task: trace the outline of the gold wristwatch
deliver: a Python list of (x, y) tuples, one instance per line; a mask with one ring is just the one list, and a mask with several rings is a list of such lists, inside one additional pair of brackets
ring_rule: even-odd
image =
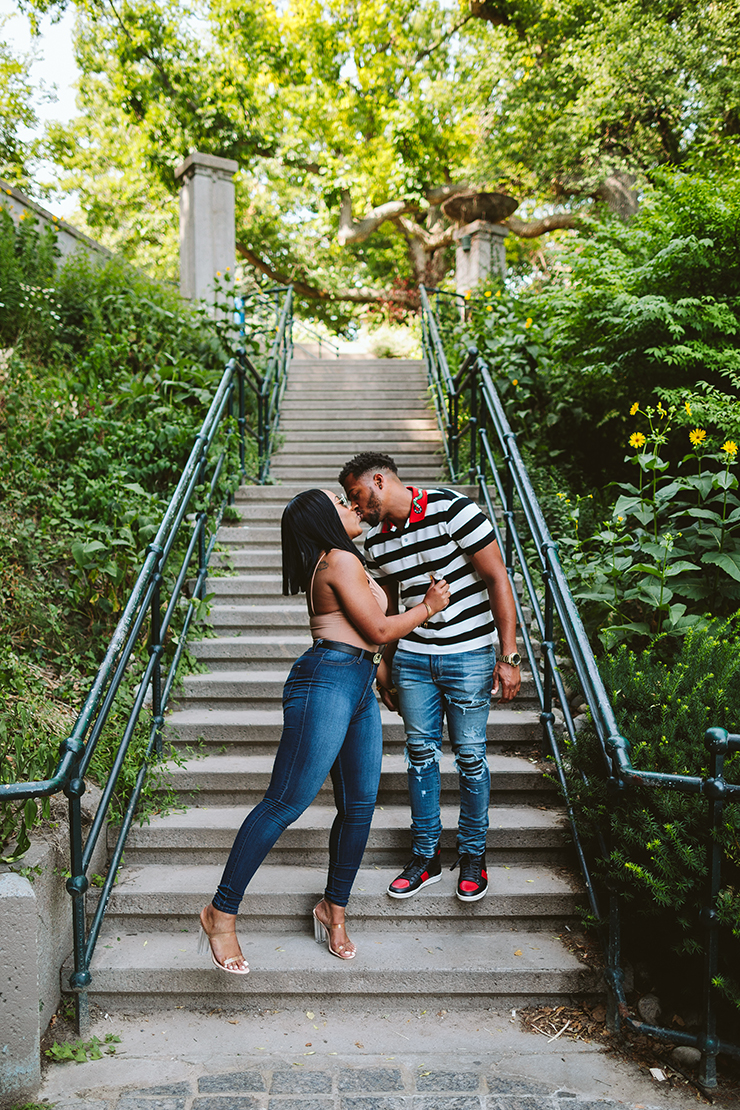
[(515, 667), (519, 667), (522, 661), (522, 657), (519, 653), (515, 652), (506, 655), (502, 655), (497, 658), (497, 662), (504, 662)]

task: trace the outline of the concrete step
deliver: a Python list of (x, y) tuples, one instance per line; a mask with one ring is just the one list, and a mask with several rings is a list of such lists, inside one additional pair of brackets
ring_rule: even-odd
[(242, 595), (257, 598), (282, 598), (282, 574), (272, 573), (241, 575), (231, 574), (220, 576), (209, 575), (208, 582), (208, 593), (214, 593), (219, 597)]
[(279, 549), (281, 533), (279, 521), (275, 522), (263, 522), (258, 524), (252, 523), (251, 516), (247, 518), (250, 522), (240, 525), (222, 525), (218, 531), (218, 543), (223, 547), (231, 547), (235, 546), (244, 547), (273, 547)]
[[(353, 937), (380, 929), (397, 934), (429, 934), (430, 940), (453, 926), (462, 934), (508, 931), (525, 923), (528, 932), (561, 931), (577, 917), (581, 893), (578, 881), (563, 868), (488, 865), (489, 891), (486, 897), (467, 906), (454, 897), (458, 871), (449, 869), (456, 855), (443, 863), (442, 879), (408, 900), (391, 899), (385, 891), (399, 871), (393, 868), (360, 868), (348, 912)], [(175, 869), (159, 863), (142, 868), (122, 867), (109, 902), (104, 927), (105, 935), (135, 932), (196, 931), (198, 913), (212, 897), (222, 876), (222, 865), (190, 865)], [(327, 879), (325, 869), (312, 867), (298, 868), (278, 865), (260, 868), (252, 879), (239, 911), (239, 935), (266, 933), (283, 936), (295, 934), (309, 918)], [(94, 913), (99, 892), (92, 887), (87, 897), (87, 913)]]
[[(180, 764), (171, 762), (163, 765), (161, 781), (156, 784), (159, 789), (174, 788), (183, 805), (213, 806), (254, 805), (261, 800), (269, 784), (273, 767), (273, 755), (216, 754), (187, 759)], [(545, 777), (537, 763), (520, 756), (492, 754), (488, 757), (491, 773), (490, 804), (494, 806), (534, 804), (552, 804), (557, 798), (554, 783)], [(387, 752), (383, 758), (378, 804), (403, 806), (408, 800), (407, 774), (405, 757), (401, 754)], [(453, 758), (449, 752), (444, 752), (440, 763), (442, 804), (453, 806), (459, 802), (459, 781)], [(333, 800), (332, 783), (328, 777), (317, 797), (318, 804), (331, 805)]]
[[(327, 488), (336, 486), (339, 467), (333, 468), (321, 468), (299, 467), (275, 465), (270, 472), (276, 480), (295, 481), (303, 478), (303, 488)], [(436, 469), (416, 468), (406, 468), (403, 480), (409, 485), (424, 488), (442, 484), (442, 463)]]
[(258, 603), (246, 604), (213, 604), (209, 613), (204, 622), (219, 631), (229, 629), (233, 630), (290, 628), (306, 632), (308, 623), (305, 599), (301, 595), (298, 601), (286, 598), (275, 604)]
[[(319, 452), (306, 455), (305, 451), (292, 449), (285, 446), (273, 458), (272, 468), (278, 473), (289, 467), (301, 467), (308, 476), (318, 470), (330, 469), (336, 476), (344, 465), (357, 451), (353, 448), (351, 452), (335, 452), (326, 448)], [(415, 453), (406, 452), (394, 458), (399, 469), (413, 469), (414, 473), (427, 469), (432, 469), (437, 473), (440, 463), (438, 456), (434, 451), (430, 451), (426, 445), (421, 445), (421, 450)]]
[[(192, 864), (223, 864), (250, 806), (197, 807), (153, 817), (146, 826), (132, 826), (126, 845), (126, 864), (132, 866), (169, 862), (173, 865)], [(502, 806), (491, 808), (487, 850), (498, 865), (554, 865), (567, 862), (569, 856), (565, 820), (560, 809), (534, 806)], [(282, 835), (267, 857), (266, 864), (327, 866), (329, 830), (336, 816), (335, 807), (313, 804)], [(403, 867), (408, 860), (410, 844), (408, 805), (376, 808), (363, 862), (365, 866)], [(458, 807), (443, 806), (441, 810), (444, 829), (441, 842), (444, 852), (451, 857), (455, 850)], [(110, 827), (108, 835), (111, 847), (115, 842), (116, 830)]]
[[(302, 633), (270, 633), (260, 634), (246, 633), (239, 636), (216, 638), (189, 642), (188, 649), (199, 661), (207, 664), (211, 671), (240, 669), (244, 666), (262, 663), (271, 663), (282, 668), (286, 663), (290, 664), (311, 645), (312, 641), (307, 629)], [(209, 590), (212, 586), (214, 580), (209, 580)]]
[[(224, 748), (231, 754), (274, 754), (282, 729), (282, 710), (274, 703), (270, 709), (196, 708), (180, 708), (166, 715), (165, 738), (179, 750), (194, 748), (205, 753)], [(512, 749), (527, 753), (542, 746), (542, 732), (538, 711), (524, 708), (507, 709), (494, 705), (488, 720), (487, 737), (490, 750)], [(406, 742), (401, 717), (381, 706), (384, 746), (385, 750), (401, 749)]]
[(325, 358), (318, 361), (314, 359), (303, 359), (298, 356), (291, 359), (289, 374), (297, 373), (302, 370), (309, 373), (318, 365), (352, 373), (361, 381), (368, 370), (381, 371), (396, 374), (422, 370), (426, 364), (422, 358), (378, 358), (364, 357), (359, 359), (353, 355), (340, 355), (340, 357)]
[[(329, 446), (336, 451), (349, 452), (348, 458), (356, 448), (359, 441), (356, 433), (345, 425), (334, 427), (330, 424), (307, 427), (303, 420), (289, 423), (281, 420), (281, 430), (285, 437), (285, 442), (294, 446), (300, 445), (307, 453), (311, 453), (317, 446)], [(441, 442), (441, 437), (436, 425), (429, 421), (427, 427), (412, 430), (404, 429), (394, 432), (386, 430), (382, 433), (373, 433), (373, 440), (376, 450), (393, 455), (420, 449), (425, 445), (438, 446)], [(366, 432), (363, 424), (362, 442), (366, 442)]]
[(259, 547), (249, 548), (234, 547), (221, 552), (214, 552), (210, 564), (217, 569), (250, 570), (282, 570), (282, 561), (279, 549), (268, 548), (260, 549)]
[[(307, 484), (298, 480), (283, 482), (273, 482), (267, 485), (243, 485), (238, 488), (235, 494), (236, 503), (255, 504), (279, 504), (283, 506), (294, 496), (307, 488)], [(446, 479), (437, 483), (444, 488), (449, 488), (469, 497), (477, 502), (479, 493), (477, 485), (453, 485)], [(402, 480), (407, 481), (406, 476), (402, 474)]]
[[(371, 417), (367, 413), (362, 419), (362, 432), (364, 437), (382, 442), (384, 438), (401, 437), (408, 433), (413, 436), (416, 432), (434, 432), (439, 436), (438, 427), (435, 416), (426, 410), (402, 415), (395, 413)], [(346, 415), (339, 411), (308, 411), (301, 409), (295, 413), (281, 412), (280, 426), (281, 432), (292, 435), (296, 431), (305, 430), (307, 434), (315, 435), (317, 430), (324, 429), (332, 433), (348, 432)]]
[(344, 1008), (362, 1010), (375, 1003), (422, 1006), (479, 1007), (485, 1003), (496, 1009), (566, 1000), (596, 988), (594, 975), (559, 940), (546, 933), (517, 930), (508, 932), (459, 934), (456, 929), (433, 936), (421, 931), (417, 935), (375, 930), (362, 934), (356, 960), (337, 960), (313, 940), (310, 918), (306, 917), (292, 936), (277, 935), (264, 930), (240, 934), (241, 947), (252, 969), (247, 977), (227, 975), (212, 966), (210, 956), (197, 954), (195, 933), (138, 932), (132, 935), (108, 933), (100, 940), (93, 959), (90, 999), (105, 1010), (137, 1013), (179, 1005), (191, 1008), (231, 1008), (292, 1005), (320, 1009), (322, 1002), (341, 999)]
[[(206, 674), (185, 675), (179, 687), (173, 708), (186, 708), (219, 709), (228, 706), (232, 709), (267, 708), (281, 704), (283, 688), (288, 675), (288, 670), (273, 667), (264, 669), (253, 668), (229, 671), (224, 670)], [(534, 682), (530, 674), (524, 672), (519, 696), (522, 700), (534, 697), (535, 692)], [(257, 627), (256, 621), (251, 627)], [(255, 605), (253, 612), (258, 611)]]

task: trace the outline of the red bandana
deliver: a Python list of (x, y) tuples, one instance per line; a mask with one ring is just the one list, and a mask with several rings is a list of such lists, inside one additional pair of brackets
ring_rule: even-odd
[[(410, 491), (412, 495), (411, 506), (408, 519), (408, 523), (416, 523), (424, 520), (426, 514), (428, 494), (426, 490), (419, 490), (414, 487), (407, 487)], [(381, 534), (386, 534), (395, 530), (395, 526), (389, 518), (382, 524)]]

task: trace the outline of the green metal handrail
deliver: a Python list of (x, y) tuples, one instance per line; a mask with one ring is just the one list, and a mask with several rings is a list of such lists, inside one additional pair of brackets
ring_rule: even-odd
[[(293, 351), (293, 286), (277, 286), (240, 298), (237, 312), (243, 332), (246, 318), (245, 303), (253, 298), (261, 308), (267, 305), (274, 307), (275, 319), (274, 337), (272, 341), (264, 375), (257, 370), (244, 349), (241, 353), (241, 362), (245, 372), (244, 382), (255, 394), (257, 413), (257, 426), (255, 430), (245, 422), (240, 427), (243, 436), (248, 433), (256, 441), (258, 453), (257, 473), (252, 479), (261, 484), (268, 481), (271, 457), (274, 450), (279, 427), (280, 407), (287, 383), (288, 370)], [(242, 466), (244, 460), (242, 447)]]
[[(308, 325), (302, 320), (296, 319), (293, 326), (302, 328), (304, 331), (317, 340), (319, 353), (317, 358), (322, 359), (322, 347), (325, 345), (333, 351), (335, 358), (339, 358), (341, 353), (340, 348), (333, 342)], [(303, 346), (299, 343), (298, 346)]]
[[(0, 802), (49, 796), (63, 791), (69, 800), (70, 876), (65, 885), (72, 898), (74, 965), (68, 986), (75, 993), (78, 1031), (83, 1034), (89, 1026), (87, 989), (91, 981), (91, 962), (129, 831), (150, 765), (162, 758), (164, 716), (191, 625), (205, 596), (208, 568), (224, 509), (234, 495), (228, 494), (214, 511), (212, 528), (207, 527), (228, 452), (228, 439), (207, 478), (209, 454), (224, 420), (235, 414), (239, 440), (240, 477), (245, 477), (245, 435), (248, 431), (257, 439), (259, 452), (258, 481), (265, 481), (269, 468), (269, 454), (274, 443), (291, 342), (292, 289), (287, 290), (264, 375), (259, 375), (243, 349), (227, 365), (181, 477), (153, 541), (148, 545), (144, 562), (81, 711), (68, 738), (60, 745), (60, 761), (49, 780), (0, 785)], [(84, 843), (80, 799), (85, 790), (85, 776), (142, 631), (148, 634), (149, 657), (119, 741), (115, 759)], [(107, 875), (89, 925), (86, 929), (85, 893), (89, 887), (88, 871), (149, 690), (152, 704), (149, 738), (108, 866)], [(164, 570), (197, 488), (207, 483), (205, 507), (195, 513), (191, 534), (163, 616), (162, 586)], [(163, 674), (162, 660), (166, 637), (181, 600), (194, 555), (198, 559), (195, 581), (169, 669)], [(251, 372), (257, 385), (259, 434), (250, 431), (245, 412), (245, 385)]]
[[(592, 914), (597, 921), (604, 922), (568, 792), (562, 751), (552, 705), (557, 697), (570, 743), (576, 743), (576, 733), (556, 655), (555, 622), (556, 617), (596, 726), (609, 793), (613, 798), (633, 784), (705, 796), (708, 802), (709, 845), (705, 911), (706, 942), (703, 997), (703, 1031), (697, 1035), (645, 1024), (630, 1017), (625, 997), (620, 944), (620, 898), (614, 890), (609, 895), (608, 932), (601, 928), (607, 962), (606, 979), (609, 992), (609, 1023), (617, 1031), (621, 1025), (664, 1041), (698, 1047), (702, 1053), (701, 1084), (709, 1089), (716, 1086), (716, 1057), (720, 1051), (740, 1059), (740, 1047), (717, 1038), (714, 981), (717, 972), (719, 929), (715, 908), (720, 885), (721, 847), (716, 833), (722, 822), (722, 806), (727, 799), (740, 799), (740, 785), (727, 783), (722, 775), (725, 756), (740, 749), (740, 737), (717, 728), (708, 730), (704, 740), (710, 756), (710, 773), (706, 778), (642, 771), (631, 764), (629, 741), (620, 735), (614, 712), (559, 558), (489, 370), (475, 348), (469, 349), (456, 375), (446, 374), (447, 360), (426, 291), (421, 287), (423, 329), (428, 374), (441, 431), (445, 438), (453, 482), (458, 480), (459, 445), (463, 434), (469, 434), (469, 480), (478, 484), (507, 567), (527, 658), (534, 659), (534, 647), (514, 582), (515, 566), (522, 577), (539, 633), (545, 671), (532, 668), (543, 733), (564, 798), (576, 852)], [(537, 569), (545, 589), (541, 599), (517, 524), (517, 515), (523, 518), (537, 554)], [(498, 521), (488, 486), (491, 481), (503, 510), (503, 531)], [(456, 424), (461, 407), (469, 413), (463, 429)], [(489, 429), (501, 455), (500, 463), (495, 459)], [(605, 858), (609, 851), (602, 837), (599, 850)], [(426, 346), (435, 347), (430, 358)]]

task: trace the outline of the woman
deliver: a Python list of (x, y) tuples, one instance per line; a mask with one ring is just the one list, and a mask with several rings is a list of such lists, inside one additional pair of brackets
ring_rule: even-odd
[(378, 646), (405, 635), (447, 606), (450, 592), (444, 579), (432, 585), (421, 603), (400, 615), (386, 616), (386, 595), (367, 573), (362, 556), (352, 541), (362, 533), (360, 518), (343, 497), (316, 489), (300, 493), (287, 505), (282, 517), (283, 594), (306, 590), (313, 646), (294, 663), (283, 692), (284, 725), (269, 787), (262, 801), (250, 812), (237, 835), (214, 899), (201, 913), (200, 950), (209, 942), (214, 965), (229, 973), (245, 975), (249, 970), (236, 938), (236, 914), (247, 885), (283, 830), (305, 812), (330, 772), (337, 811), (329, 839), (330, 864), (324, 897), (313, 910), (315, 938), (341, 959), (353, 959), (357, 951), (345, 932), (345, 908), (367, 841), (380, 778), (382, 738), (379, 710), (372, 686), (380, 656)]

